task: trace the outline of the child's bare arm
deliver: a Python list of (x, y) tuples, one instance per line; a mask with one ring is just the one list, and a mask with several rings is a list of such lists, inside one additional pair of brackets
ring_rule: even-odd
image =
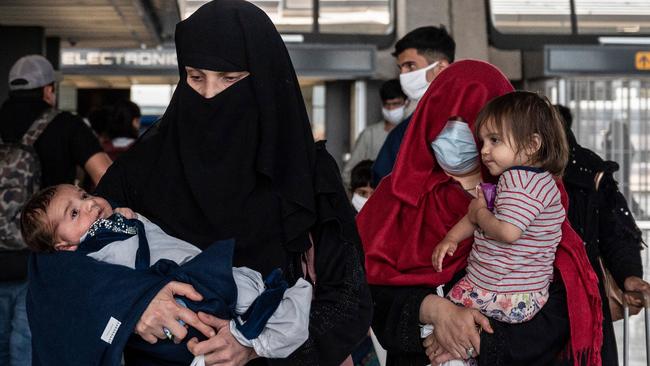
[(459, 222), (450, 229), (446, 236), (444, 240), (449, 240), (458, 243), (472, 236), (476, 228), (476, 225), (472, 223), (466, 214)]
[(523, 233), (521, 229), (514, 225), (496, 218), (492, 212), (486, 207), (482, 191), (477, 190), (478, 196), (470, 205), (468, 216), (481, 228), (486, 235), (503, 243), (512, 243), (519, 239)]
[(443, 260), (446, 255), (452, 256), (456, 249), (457, 249), (458, 243), (464, 240), (472, 235), (476, 227), (475, 225), (471, 223), (467, 215), (466, 215), (450, 230), (442, 241), (437, 244), (433, 251), (432, 258), (432, 264), (437, 271), (442, 271), (442, 264)]

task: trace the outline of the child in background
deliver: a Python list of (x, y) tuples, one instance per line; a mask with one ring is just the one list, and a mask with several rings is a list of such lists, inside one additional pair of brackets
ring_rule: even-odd
[(448, 298), (457, 304), (478, 309), (485, 315), (503, 322), (518, 323), (530, 320), (547, 302), (549, 285), (552, 280), (555, 251), (562, 237), (561, 226), (565, 218), (565, 213), (555, 179), (562, 174), (567, 160), (568, 150), (565, 134), (556, 111), (547, 99), (534, 93), (521, 91), (509, 93), (493, 100), (482, 109), (476, 120), (475, 129), (483, 145), (480, 152), (483, 163), (492, 176), (499, 176), (493, 212), (489, 210), (482, 191), (477, 187), (477, 198), (471, 201), (467, 215), (453, 227), (432, 252), (433, 267), (440, 272), (444, 256), (453, 255), (459, 243), (474, 234), (474, 243), (468, 259), (467, 274), (449, 291)]
[(355, 165), (351, 172), (350, 184), (352, 197), (351, 202), (357, 214), (360, 211), (370, 197), (374, 193), (374, 189), (371, 185), (372, 177), (371, 178), (373, 161), (371, 160), (364, 160)]

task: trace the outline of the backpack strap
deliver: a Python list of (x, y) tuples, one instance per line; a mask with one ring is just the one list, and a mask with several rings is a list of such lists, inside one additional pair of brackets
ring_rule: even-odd
[(21, 140), (21, 144), (29, 146), (32, 146), (37, 139), (47, 126), (47, 125), (61, 112), (53, 108), (49, 108), (32, 124), (28, 130), (23, 136)]

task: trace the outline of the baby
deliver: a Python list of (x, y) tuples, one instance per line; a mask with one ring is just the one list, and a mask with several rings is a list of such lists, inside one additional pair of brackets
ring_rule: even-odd
[[(144, 217), (125, 207), (113, 209), (106, 199), (90, 195), (74, 185), (59, 185), (44, 189), (33, 196), (22, 211), (21, 230), (26, 243), (33, 252), (80, 251), (100, 261), (140, 269), (145, 262), (147, 268), (162, 259), (170, 260), (179, 265), (186, 263), (202, 252), (199, 248), (167, 234), (159, 227)], [(313, 287), (306, 281), (299, 279), (293, 287), (286, 289), (279, 304), (260, 333), (250, 337), (250, 330), (242, 326), (242, 317), (257, 297), (265, 292), (265, 283), (260, 273), (244, 267), (232, 268), (237, 292), (237, 301), (234, 312), (239, 316), (231, 321), (230, 328), (233, 335), (242, 345), (254, 348), (259, 356), (270, 358), (284, 358), (298, 348), (308, 337), (309, 312)], [(275, 271), (267, 279), (266, 284), (273, 282), (278, 283), (279, 271)], [(169, 339), (174, 337), (166, 330)], [(148, 252), (148, 257), (142, 258), (143, 254)], [(268, 281), (273, 276), (276, 281)]]

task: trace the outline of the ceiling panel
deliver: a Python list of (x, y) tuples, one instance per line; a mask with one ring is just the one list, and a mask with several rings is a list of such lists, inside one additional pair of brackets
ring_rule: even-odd
[(170, 42), (173, 37), (173, 27), (180, 19), (177, 1), (143, 0), (1, 0), (0, 5), (0, 25), (13, 26), (43, 26), (47, 36), (60, 37), (64, 47), (74, 46), (94, 48), (119, 47), (153, 47)]

